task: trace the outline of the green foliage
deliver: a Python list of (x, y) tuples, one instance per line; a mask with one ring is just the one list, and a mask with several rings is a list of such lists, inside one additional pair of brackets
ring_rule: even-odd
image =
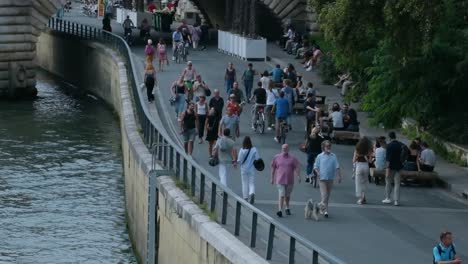
[(468, 96), (468, 18), (466, 14), (468, 7), (468, 1), (449, 0), (310, 0), (319, 15), (319, 22), (324, 32), (326, 41), (332, 42), (333, 62), (340, 69), (349, 71), (358, 84), (351, 97), (363, 96), (364, 109), (373, 113), (372, 124), (382, 123), (386, 127), (397, 127), (403, 117), (411, 117), (433, 134), (455, 142), (468, 143), (468, 112), (464, 108), (464, 101)]
[(321, 58), (318, 64), (318, 70), (323, 82), (326, 84), (332, 84), (337, 80), (337, 76), (339, 72), (335, 65), (335, 64), (330, 54), (324, 54)]

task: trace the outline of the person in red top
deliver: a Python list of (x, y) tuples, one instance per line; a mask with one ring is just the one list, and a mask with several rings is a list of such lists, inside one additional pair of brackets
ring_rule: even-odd
[(156, 10), (157, 9), (156, 4), (154, 2), (150, 2), (152, 3), (149, 3), (147, 8), (149, 12), (153, 13), (155, 9)]
[(292, 215), (289, 208), (290, 196), (293, 189), (294, 181), (294, 175), (297, 175), (299, 183), (301, 182), (300, 173), (300, 165), (298, 159), (294, 156), (289, 153), (289, 148), (288, 144), (282, 144), (282, 153), (275, 155), (272, 161), (271, 166), (272, 169), (271, 174), (271, 183), (276, 184), (278, 191), (279, 195), (278, 204), (278, 209), (277, 216), (282, 217), (283, 204), (285, 204), (285, 211), (286, 215)]
[(226, 108), (231, 110), (231, 112), (235, 115), (240, 116), (241, 112), (241, 107), (238, 102), (237, 104), (236, 97), (234, 94), (231, 94), (228, 102)]

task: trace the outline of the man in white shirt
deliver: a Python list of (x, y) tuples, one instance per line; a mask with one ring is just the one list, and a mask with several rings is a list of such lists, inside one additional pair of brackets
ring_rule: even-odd
[(422, 142), (421, 145), (422, 152), (421, 152), (419, 160), (420, 166), (421, 171), (433, 172), (436, 161), (436, 157), (434, 151), (427, 146), (429, 145), (425, 142)]

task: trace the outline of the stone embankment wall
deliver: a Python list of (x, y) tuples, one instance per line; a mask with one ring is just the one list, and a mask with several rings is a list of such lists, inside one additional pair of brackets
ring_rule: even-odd
[[(127, 209), (129, 231), (133, 246), (140, 263), (153, 263), (148, 257), (151, 250), (147, 241), (151, 241), (149, 234), (149, 219), (153, 219), (149, 214), (149, 202), (150, 182), (148, 177), (151, 166), (151, 155), (141, 139), (136, 122), (134, 110), (124, 64), (114, 51), (99, 44), (73, 39), (58, 33), (47, 32), (40, 35), (37, 47), (37, 61), (39, 66), (79, 87), (85, 87), (92, 93), (103, 99), (116, 110), (119, 116), (120, 120), (124, 166), (126, 211)], [(221, 263), (258, 264), (267, 263), (264, 260), (218, 224), (213, 221), (175, 185), (171, 177), (158, 177), (159, 198), (158, 219), (160, 232), (159, 237), (160, 244), (158, 258), (160, 264), (192, 263), (190, 264)]]
[(36, 88), (35, 71), (36, 43), (41, 32), (47, 24), (49, 17), (56, 12), (65, 0), (0, 0), (0, 98), (5, 97), (13, 98), (22, 97), (34, 97), (37, 92)]

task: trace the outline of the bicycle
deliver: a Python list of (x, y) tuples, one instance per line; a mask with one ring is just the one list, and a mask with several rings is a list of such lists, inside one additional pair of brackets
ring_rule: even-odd
[(176, 63), (181, 63), (183, 58), (183, 54), (184, 44), (183, 42), (179, 42), (176, 44), (175, 59)]
[(280, 136), (278, 140), (279, 140), (279, 143), (284, 144), (285, 144), (287, 133), (289, 130), (289, 126), (286, 120), (282, 118), (279, 121), (279, 131)]
[(256, 115), (253, 125), (254, 130), (258, 133), (263, 134), (265, 130), (265, 118), (264, 111), (265, 105), (260, 105), (256, 104), (253, 109), (252, 114)]

